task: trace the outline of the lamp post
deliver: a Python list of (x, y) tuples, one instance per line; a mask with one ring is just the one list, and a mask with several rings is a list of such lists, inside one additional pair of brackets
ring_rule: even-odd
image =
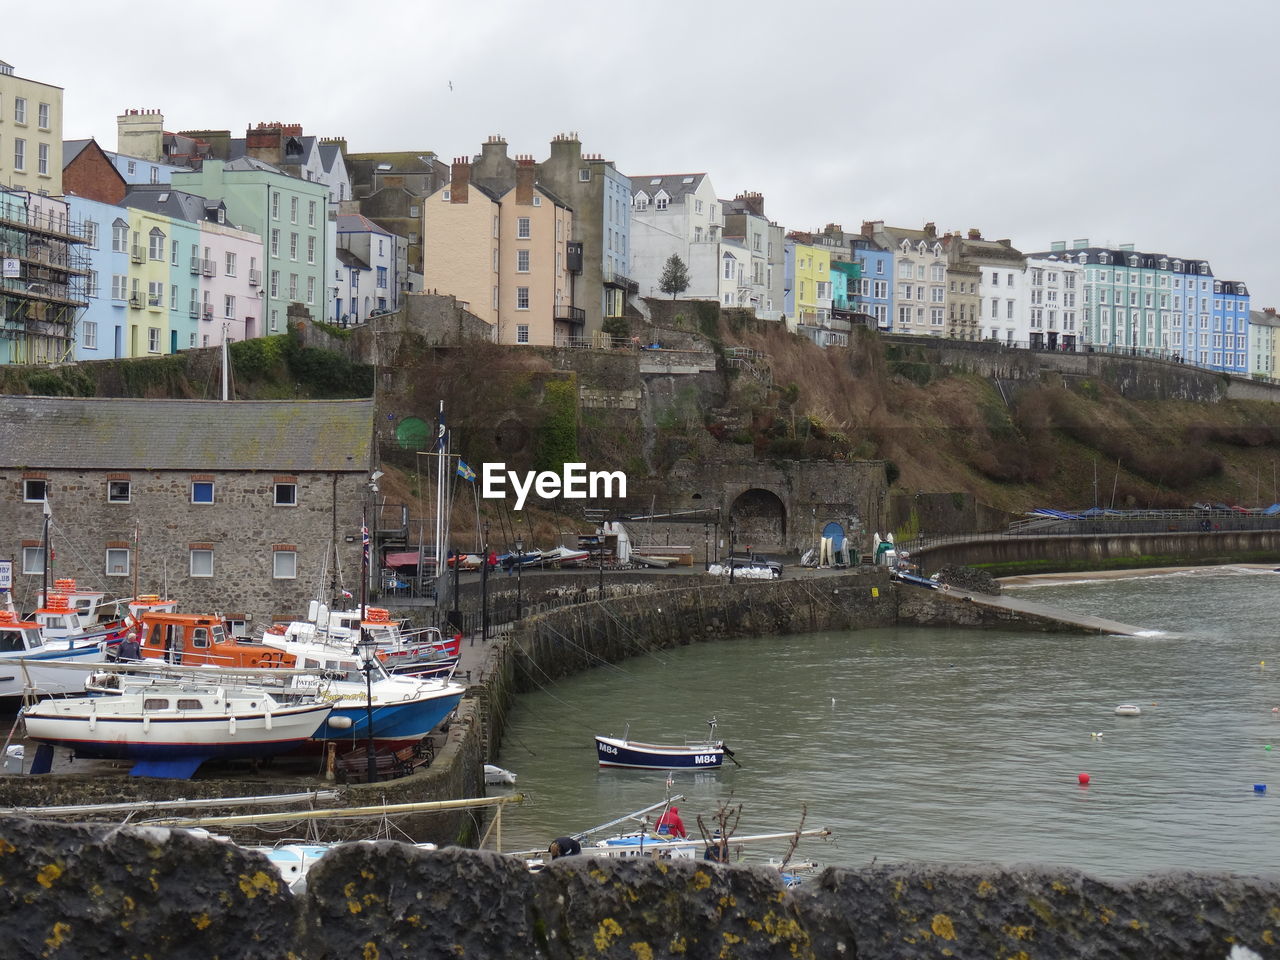
[(360, 669), (364, 674), (366, 682), (366, 731), (367, 777), (370, 783), (376, 782), (377, 778), (376, 756), (374, 743), (371, 680), (376, 661), (376, 641), (370, 637), (362, 624), (357, 648), (360, 658)]
[(489, 561), (489, 546), (488, 542), (489, 522), (485, 521), (483, 525), (483, 532), (481, 572), (482, 600), (482, 641), (488, 640), (489, 624), (487, 593), (487, 585)]
[(734, 584), (735, 574), (734, 554), (735, 548), (736, 525), (731, 518), (730, 525), (729, 552), (728, 558), (729, 568), (729, 582)]
[(522, 593), (521, 574), (523, 563), (524, 542), (522, 537), (517, 537), (515, 543), (516, 553), (517, 597), (516, 620), (522, 619)]

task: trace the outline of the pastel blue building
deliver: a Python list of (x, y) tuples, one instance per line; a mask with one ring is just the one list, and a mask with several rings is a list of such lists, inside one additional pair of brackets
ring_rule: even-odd
[(860, 268), (859, 291), (850, 291), (855, 311), (875, 317), (877, 329), (886, 330), (890, 329), (891, 307), (891, 293), (890, 286), (893, 275), (893, 254), (891, 250), (881, 249), (869, 239), (853, 235), (851, 239), (852, 253)]
[(74, 360), (116, 359), (124, 356), (124, 350), (128, 294), (129, 255), (128, 248), (128, 214), (124, 208), (69, 194), (67, 199), (71, 220), (82, 222), (88, 241), (80, 250), (87, 257), (89, 273), (86, 288), (88, 305), (78, 318), (74, 338)]
[(1224, 372), (1248, 376), (1249, 296), (1245, 283), (1239, 281), (1219, 280), (1214, 279), (1213, 284), (1211, 327), (1211, 366)]

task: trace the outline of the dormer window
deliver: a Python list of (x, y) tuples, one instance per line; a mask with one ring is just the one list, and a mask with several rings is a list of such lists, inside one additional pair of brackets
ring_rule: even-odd
[(909, 240), (905, 239), (901, 242), (900, 246), (903, 253), (909, 253), (911, 248)]
[(1077, 262), (1081, 265), (1085, 265), (1088, 259), (1087, 254), (1081, 253), (1077, 255)]
[(1138, 257), (1134, 256), (1130, 256), (1128, 259), (1128, 266), (1132, 268), (1136, 268), (1139, 264)]
[(1207, 264), (1199, 264), (1199, 273), (1202, 275), (1209, 275), (1209, 270)]
[(1107, 265), (1111, 263), (1111, 258), (1109, 254), (1105, 253), (1101, 253), (1099, 256), (1099, 264)]
[(1167, 258), (1162, 258), (1159, 262), (1159, 269), (1163, 270), (1167, 270), (1169, 265)]
[(636, 195), (634, 199), (634, 208), (641, 210), (646, 209), (649, 201), (647, 195), (642, 192)]

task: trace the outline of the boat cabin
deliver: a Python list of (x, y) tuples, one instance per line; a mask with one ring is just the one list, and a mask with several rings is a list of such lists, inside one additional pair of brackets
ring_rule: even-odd
[(14, 612), (0, 609), (0, 656), (28, 651), (40, 648), (42, 643), (37, 622), (20, 621)]
[[(84, 625), (91, 626), (103, 620), (111, 619), (111, 613), (117, 604), (106, 602), (107, 592), (78, 589), (75, 578), (59, 578), (54, 581), (53, 588), (48, 597), (49, 602), (59, 595), (65, 598), (69, 605), (79, 616)], [(42, 591), (38, 596), (38, 607), (52, 607)]]
[(46, 640), (59, 640), (82, 635), (88, 632), (90, 624), (83, 620), (79, 612), (72, 607), (66, 595), (52, 593), (48, 596), (47, 603), (36, 610), (32, 617)]
[(189, 666), (208, 665), (238, 668), (266, 668), (293, 665), (294, 659), (291, 655), (250, 640), (227, 635), (221, 616), (185, 614), (153, 610), (144, 613), (141, 618), (140, 653), (145, 658), (162, 659), (171, 663)]

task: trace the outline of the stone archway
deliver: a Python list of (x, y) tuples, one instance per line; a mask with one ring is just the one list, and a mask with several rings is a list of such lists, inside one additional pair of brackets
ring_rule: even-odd
[(782, 500), (772, 491), (752, 487), (735, 498), (730, 509), (730, 517), (735, 526), (736, 549), (743, 551), (749, 546), (758, 552), (786, 552), (786, 509)]

